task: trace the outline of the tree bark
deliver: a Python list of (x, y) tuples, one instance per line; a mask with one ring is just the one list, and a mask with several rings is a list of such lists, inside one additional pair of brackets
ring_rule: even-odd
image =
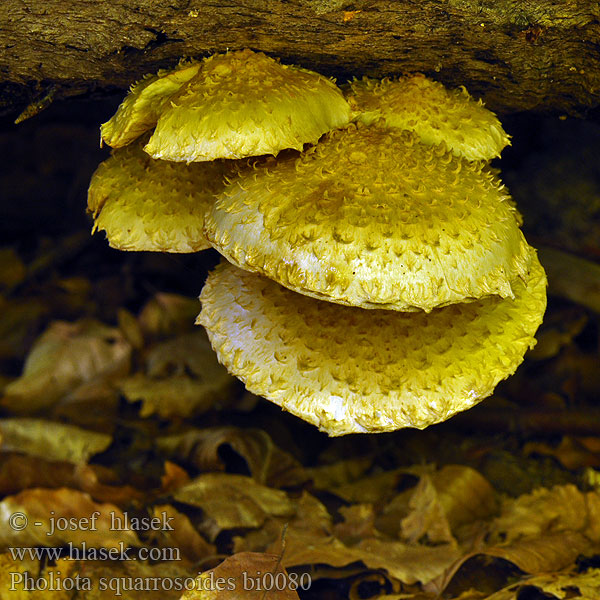
[(423, 72), (452, 87), (463, 85), (474, 95), (483, 98), (489, 108), (501, 113), (529, 110), (581, 115), (600, 104), (600, 4), (595, 0), (420, 0), (213, 0), (4, 0), (0, 4), (0, 111), (15, 111), (37, 98), (41, 106), (55, 98), (125, 88), (144, 74), (175, 63), (182, 56), (201, 57), (213, 52), (248, 47), (341, 79), (357, 76), (392, 76), (407, 72)]

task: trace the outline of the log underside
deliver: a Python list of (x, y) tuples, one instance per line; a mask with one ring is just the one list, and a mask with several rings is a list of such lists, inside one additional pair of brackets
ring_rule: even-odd
[(30, 108), (32, 113), (56, 99), (79, 95), (102, 94), (126, 87), (146, 73), (175, 64), (181, 56), (201, 57), (213, 52), (248, 47), (344, 80), (353, 76), (393, 76), (408, 72), (423, 72), (451, 87), (463, 85), (476, 97), (482, 97), (488, 107), (500, 113), (523, 111), (552, 112), (581, 116), (600, 104), (600, 3), (589, 0), (558, 2), (551, 0), (422, 0), (357, 1), (331, 0), (169, 0), (4, 0), (0, 5), (0, 111), (4, 114), (22, 110), (29, 102), (38, 102)]

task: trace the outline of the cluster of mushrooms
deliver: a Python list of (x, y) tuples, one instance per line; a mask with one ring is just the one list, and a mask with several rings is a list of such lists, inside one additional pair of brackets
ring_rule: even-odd
[(489, 396), (498, 382), (513, 373), (531, 346), (546, 307), (546, 279), (535, 250), (528, 245), (520, 229), (520, 216), (490, 162), (509, 141), (497, 118), (463, 89), (451, 91), (419, 74), (392, 80), (354, 80), (342, 91), (330, 79), (299, 67), (283, 65), (261, 53), (244, 50), (214, 55), (200, 62), (189, 61), (139, 81), (101, 131), (102, 140), (116, 150), (96, 171), (89, 187), (88, 207), (113, 248), (192, 253), (212, 246), (226, 258), (209, 276), (201, 294), (202, 309), (199, 317), (221, 362), (252, 391), (333, 435), (424, 427), (441, 421)]

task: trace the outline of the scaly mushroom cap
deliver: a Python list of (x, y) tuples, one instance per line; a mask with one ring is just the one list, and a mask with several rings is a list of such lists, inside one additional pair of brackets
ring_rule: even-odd
[(483, 164), (454, 157), (442, 147), (423, 146), (412, 133), (358, 124), (333, 132), (299, 158), (272, 159), (242, 172), (220, 196), (207, 217), (205, 233), (214, 247), (236, 266), (266, 275), (294, 291), (329, 301), (366, 308), (428, 311), (435, 307), (495, 295), (512, 298), (515, 280), (528, 278), (530, 250), (519, 228), (514, 207), (495, 174)]
[(203, 233), (205, 215), (214, 202), (215, 196), (224, 186), (224, 175), (228, 167), (221, 161), (200, 164), (186, 165), (154, 160), (141, 149), (145, 139), (123, 148), (113, 151), (112, 156), (100, 164), (91, 180), (88, 192), (88, 210), (93, 213), (95, 221), (94, 230), (105, 230), (111, 247), (123, 250), (174, 252), (182, 253), (199, 251), (210, 247)]
[(517, 283), (515, 300), (490, 298), (467, 304), (457, 304), (430, 312), (413, 314), (390, 311), (369, 311), (322, 302), (291, 292), (272, 281), (224, 263), (211, 273), (201, 294), (202, 310), (197, 322), (204, 326), (221, 363), (244, 383), (249, 391), (261, 395), (333, 436), (355, 433), (392, 431), (404, 427), (424, 428), (469, 408), (492, 393), (497, 383), (514, 372), (528, 349), (535, 345), (534, 335), (542, 320), (546, 304), (546, 277), (534, 253), (529, 284)]
[(500, 155), (501, 151), (510, 141), (495, 114), (484, 107), (481, 101), (475, 102), (464, 88), (449, 91), (440, 83), (419, 74), (395, 80), (385, 79), (381, 81), (365, 78), (351, 82), (348, 98), (356, 119), (366, 124), (370, 124), (383, 117), (388, 126), (416, 132), (423, 143), (435, 145), (443, 142), (457, 156), (462, 156), (469, 160), (489, 160)]
[(160, 70), (157, 75), (148, 75), (132, 86), (129, 93), (116, 112), (109, 121), (101, 125), (101, 140), (114, 148), (122, 147), (130, 143), (142, 134), (155, 126), (161, 112), (168, 101), (183, 85), (196, 75), (200, 67), (200, 63), (181, 62), (174, 70)]
[(243, 50), (210, 57), (204, 61), (196, 76), (178, 91), (162, 109), (155, 131), (145, 149), (152, 157), (174, 161), (209, 161), (218, 158), (238, 158), (267, 154), (276, 154), (285, 148), (302, 149), (305, 143), (316, 143), (322, 134), (334, 128), (346, 125), (350, 117), (350, 108), (338, 87), (330, 80), (314, 72), (292, 66), (283, 65), (261, 53)]

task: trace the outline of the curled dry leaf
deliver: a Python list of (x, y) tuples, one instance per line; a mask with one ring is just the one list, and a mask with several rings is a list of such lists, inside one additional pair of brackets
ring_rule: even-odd
[[(297, 578), (290, 576), (282, 566), (279, 555), (248, 552), (242, 552), (229, 557), (218, 566), (201, 574), (196, 580), (195, 589), (184, 593), (180, 600), (238, 600), (242, 598), (246, 600), (298, 600), (299, 596), (295, 590), (299, 587)], [(274, 584), (269, 586), (269, 581)]]
[(25, 355), (33, 339), (43, 317), (47, 314), (49, 309), (41, 299), (32, 298), (8, 300), (0, 296), (0, 359), (9, 359), (13, 358), (22, 359)]
[(219, 473), (207, 473), (196, 478), (175, 492), (174, 497), (177, 501), (200, 507), (216, 525), (212, 533), (216, 536), (220, 530), (244, 527), (251, 528), (260, 527), (265, 521), (268, 516), (291, 517), (294, 513), (294, 504), (285, 493), (259, 484), (249, 477), (238, 475)]
[(154, 537), (147, 542), (154, 547), (177, 550), (174, 560), (183, 560), (190, 564), (197, 563), (203, 559), (216, 555), (216, 547), (204, 540), (195, 528), (187, 516), (170, 505), (165, 504), (152, 507), (152, 516), (164, 521), (169, 520), (169, 527), (154, 532)]
[(373, 459), (369, 457), (362, 457), (336, 461), (331, 464), (308, 468), (307, 472), (313, 481), (314, 485), (317, 489), (326, 490), (339, 487), (354, 482), (364, 475), (372, 465)]
[(264, 551), (268, 548), (270, 552), (278, 554), (282, 552), (284, 529), (286, 543), (289, 535), (293, 536), (297, 533), (311, 535), (315, 539), (330, 536), (332, 531), (332, 518), (327, 509), (318, 499), (304, 490), (300, 498), (294, 499), (295, 513), (292, 517), (269, 517), (263, 526), (259, 530), (247, 532), (242, 536), (234, 536), (234, 552), (247, 551)]
[(184, 433), (160, 438), (157, 442), (158, 448), (181, 460), (191, 463), (202, 471), (224, 470), (226, 466), (219, 453), (223, 446), (228, 446), (244, 459), (253, 478), (259, 483), (272, 487), (280, 487), (297, 485), (306, 481), (308, 477), (300, 463), (291, 455), (277, 447), (267, 433), (260, 429), (244, 429), (233, 427), (220, 427), (218, 428), (194, 429)]
[(155, 339), (183, 332), (190, 331), (198, 311), (198, 303), (197, 298), (191, 298), (181, 295), (163, 292), (159, 292), (145, 304), (138, 317), (141, 329), (146, 337)]
[[(58, 559), (54, 565), (47, 564), (42, 565), (28, 556), (15, 560), (10, 553), (0, 554), (0, 599), (9, 598), (13, 600), (71, 600), (73, 596), (72, 590), (60, 589), (60, 584), (53, 584), (54, 590), (49, 591), (43, 587), (43, 581), (47, 585), (53, 581), (58, 581), (62, 578), (68, 579), (75, 576), (75, 562), (65, 559)], [(31, 580), (41, 582), (40, 589), (32, 589)]]
[(486, 479), (472, 468), (460, 465), (447, 465), (434, 474), (423, 474), (410, 501), (411, 512), (402, 520), (402, 536), (414, 542), (426, 534), (430, 542), (455, 542), (456, 528), (490, 516), (496, 510), (496, 502), (494, 490)]
[(14, 249), (10, 247), (0, 248), (0, 288), (11, 288), (19, 284), (24, 280), (26, 273), (26, 269), (25, 265)]
[(22, 418), (0, 419), (1, 450), (6, 451), (16, 451), (54, 461), (65, 461), (73, 463), (87, 463), (90, 457), (103, 451), (109, 446), (112, 440), (112, 436), (85, 430), (75, 426), (38, 419)]
[[(102, 504), (94, 502), (88, 494), (66, 488), (52, 490), (36, 488), (23, 491), (16, 495), (5, 498), (0, 504), (0, 543), (2, 547), (13, 546), (60, 545), (70, 542), (77, 546), (83, 542), (90, 547), (117, 548), (140, 544), (135, 531), (126, 526), (126, 520), (122, 511), (116, 506), (108, 503)], [(59, 518), (65, 518), (70, 524), (68, 528), (57, 527)], [(124, 525), (121, 531), (119, 524)]]
[(123, 375), (128, 371), (131, 348), (118, 329), (108, 327), (95, 320), (82, 320), (74, 323), (55, 321), (36, 341), (26, 360), (22, 376), (7, 386), (2, 404), (14, 412), (21, 413), (33, 412), (50, 406), (80, 385), (97, 377)]
[(141, 492), (128, 485), (109, 485), (101, 482), (97, 472), (98, 467), (94, 466), (57, 461), (48, 461), (35, 457), (22, 455), (14, 453), (4, 453), (0, 462), (0, 495), (6, 495), (15, 494), (25, 489), (37, 487), (46, 488), (56, 488), (67, 487), (88, 493), (96, 501), (112, 503), (119, 505), (128, 505), (133, 501), (141, 501), (145, 495)]
[(578, 555), (592, 550), (592, 546), (589, 540), (581, 533), (572, 531), (563, 531), (563, 532), (538, 535), (522, 539), (506, 545), (486, 548), (483, 554), (493, 556), (507, 560), (515, 564), (518, 568), (527, 573), (536, 574), (558, 571), (573, 564)]
[(131, 403), (142, 399), (143, 405), (140, 413), (143, 418), (157, 412), (163, 418), (178, 416), (185, 417), (208, 410), (215, 402), (228, 397), (228, 393), (235, 381), (218, 362), (204, 331), (198, 329), (190, 333), (183, 334), (155, 346), (146, 356), (146, 374), (138, 373), (124, 380), (121, 384), (122, 393)]
[(505, 541), (509, 543), (521, 538), (563, 531), (578, 531), (585, 533), (589, 517), (587, 509), (585, 495), (572, 484), (561, 486), (556, 486), (550, 489), (540, 488), (531, 493), (506, 502), (502, 510), (502, 514), (493, 522), (491, 529), (491, 539)]
[(368, 567), (374, 569), (385, 569), (390, 576), (408, 584), (429, 582), (443, 573), (462, 555), (456, 544), (442, 544), (437, 546), (409, 545), (400, 542), (373, 538), (365, 539), (355, 546), (347, 546), (333, 536), (318, 536), (311, 532), (288, 530), (286, 537), (286, 545), (281, 562), (285, 567), (309, 564), (322, 563), (336, 567), (345, 566), (360, 560)]
[(484, 600), (517, 600), (528, 593), (528, 597), (550, 598), (558, 600), (568, 600), (572, 599), (583, 600), (597, 600), (600, 596), (600, 569), (592, 569), (584, 573), (566, 572), (546, 574), (526, 579), (516, 584), (512, 584), (507, 588), (489, 596)]

